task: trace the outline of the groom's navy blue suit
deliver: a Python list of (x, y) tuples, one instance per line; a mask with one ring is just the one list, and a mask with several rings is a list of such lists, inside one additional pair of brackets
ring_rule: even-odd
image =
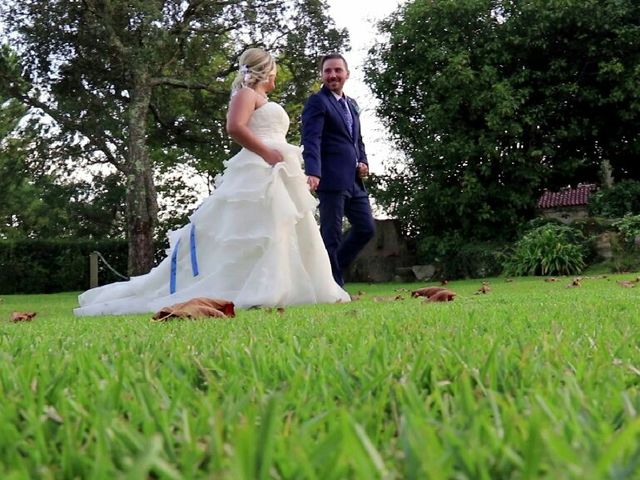
[[(366, 153), (361, 134), (357, 106), (351, 98), (343, 97), (349, 110), (352, 123), (351, 128), (342, 106), (331, 91), (324, 85), (321, 90), (309, 98), (302, 112), (302, 134), (303, 154), (306, 175), (321, 178), (317, 190), (319, 202), (321, 234), (330, 258), (333, 275), (338, 284), (344, 285), (343, 273), (356, 257), (359, 252), (374, 235), (375, 227), (368, 196), (362, 180), (357, 174), (357, 162), (368, 164)], [(342, 220), (345, 215), (349, 221), (352, 229), (342, 238)]]

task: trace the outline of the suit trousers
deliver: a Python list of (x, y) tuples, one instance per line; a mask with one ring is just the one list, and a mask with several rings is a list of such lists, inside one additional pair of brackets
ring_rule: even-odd
[[(359, 181), (355, 181), (353, 186), (349, 190), (341, 191), (318, 191), (321, 235), (329, 256), (333, 275), (335, 280), (340, 286), (344, 286), (344, 273), (367, 243), (375, 236), (375, 225), (367, 192)], [(345, 215), (352, 227), (343, 235), (342, 229)]]

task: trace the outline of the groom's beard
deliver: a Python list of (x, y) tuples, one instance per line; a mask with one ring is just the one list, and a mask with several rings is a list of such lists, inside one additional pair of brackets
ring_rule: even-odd
[(338, 94), (341, 94), (344, 85), (344, 81), (340, 81), (340, 79), (329, 79), (325, 84), (329, 90)]

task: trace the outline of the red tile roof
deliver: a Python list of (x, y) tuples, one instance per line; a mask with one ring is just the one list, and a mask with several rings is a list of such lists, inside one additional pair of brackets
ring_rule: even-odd
[(579, 184), (576, 188), (566, 187), (557, 192), (553, 192), (546, 190), (544, 192), (538, 201), (538, 208), (550, 208), (587, 205), (590, 194), (596, 190), (596, 184)]

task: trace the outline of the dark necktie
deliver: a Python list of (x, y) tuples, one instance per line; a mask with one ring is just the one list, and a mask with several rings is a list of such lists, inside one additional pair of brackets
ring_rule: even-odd
[(348, 109), (345, 98), (343, 97), (338, 100), (342, 108), (341, 110), (344, 121), (350, 134), (353, 135), (353, 120), (351, 114)]

